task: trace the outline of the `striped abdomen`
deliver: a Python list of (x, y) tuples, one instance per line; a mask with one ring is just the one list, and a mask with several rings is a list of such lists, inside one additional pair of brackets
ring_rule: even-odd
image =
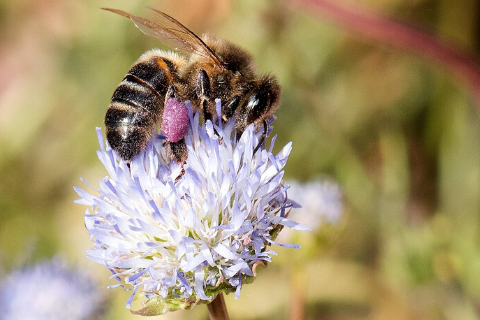
[(167, 90), (177, 79), (177, 68), (173, 62), (154, 51), (145, 53), (129, 71), (123, 80), (114, 92), (105, 118), (106, 132), (107, 139), (112, 148), (125, 160), (131, 160), (142, 150), (146, 147), (160, 121)]

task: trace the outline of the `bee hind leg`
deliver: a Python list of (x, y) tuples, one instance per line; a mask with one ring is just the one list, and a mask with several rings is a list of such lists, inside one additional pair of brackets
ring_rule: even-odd
[(185, 173), (185, 169), (183, 168), (183, 164), (186, 162), (188, 155), (185, 139), (182, 139), (177, 142), (167, 142), (166, 144), (167, 152), (171, 158), (178, 164), (182, 166), (180, 174), (176, 177), (175, 182), (178, 182), (180, 179)]
[(268, 125), (266, 121), (267, 120), (263, 120), (263, 124), (264, 128), (263, 129), (263, 133), (258, 143), (253, 152), (253, 155), (255, 155), (255, 154), (258, 150), (264, 143), (268, 133)]
[(176, 142), (172, 142), (168, 141), (165, 145), (165, 146), (170, 157), (172, 159), (179, 164), (182, 164), (186, 162), (188, 156), (187, 149), (184, 137), (183, 139), (180, 140)]

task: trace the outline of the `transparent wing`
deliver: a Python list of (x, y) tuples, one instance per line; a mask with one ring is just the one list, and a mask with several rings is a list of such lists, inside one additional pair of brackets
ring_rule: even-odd
[(167, 45), (178, 51), (182, 51), (189, 54), (194, 53), (208, 59), (215, 65), (222, 67), (223, 65), (221, 59), (214, 53), (212, 49), (205, 44), (199, 37), (172, 17), (162, 12), (152, 8), (148, 8), (154, 12), (154, 20), (150, 20), (130, 14), (121, 10), (109, 8), (101, 8), (115, 13), (131, 19), (139, 29), (146, 34), (154, 37), (165, 43)]

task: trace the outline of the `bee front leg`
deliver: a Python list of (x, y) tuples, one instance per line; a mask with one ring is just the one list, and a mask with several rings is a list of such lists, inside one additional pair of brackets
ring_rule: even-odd
[(239, 96), (235, 96), (230, 102), (223, 107), (222, 114), (222, 120), (225, 122), (229, 121), (235, 114), (241, 100), (241, 97)]
[(263, 129), (263, 133), (258, 143), (253, 152), (253, 155), (255, 155), (255, 154), (259, 148), (263, 145), (266, 139), (268, 132), (268, 125), (266, 121), (267, 120), (263, 120), (263, 124), (264, 128)]

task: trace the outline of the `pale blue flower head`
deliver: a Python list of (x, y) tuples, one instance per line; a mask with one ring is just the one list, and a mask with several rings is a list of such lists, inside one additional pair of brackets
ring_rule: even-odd
[(14, 271), (3, 279), (0, 284), (0, 319), (5, 320), (83, 320), (98, 319), (105, 307), (105, 296), (94, 283), (89, 275), (77, 269), (70, 268), (64, 260), (55, 258), (31, 266), (27, 266)]
[(338, 222), (341, 217), (343, 210), (343, 193), (341, 187), (335, 182), (331, 180), (319, 178), (308, 182), (289, 181), (288, 198), (300, 205), (291, 212), (296, 221), (307, 226), (313, 230), (318, 229), (324, 222), (332, 224)]
[[(287, 218), (289, 207), (283, 182), (284, 168), (291, 149), (291, 143), (287, 144), (277, 155), (272, 154), (273, 140), (269, 149), (261, 148), (254, 152), (262, 132), (255, 132), (253, 124), (247, 128), (237, 141), (234, 119), (218, 126), (209, 121), (201, 123), (199, 113), (192, 113), (189, 103), (189, 128), (185, 139), (189, 157), (183, 166), (172, 161), (164, 146), (164, 137), (156, 136), (149, 144), (146, 150), (133, 159), (129, 166), (106, 145), (99, 128), (100, 149), (98, 156), (108, 172), (108, 176), (99, 181), (99, 188), (94, 195), (76, 187), (81, 198), (76, 202), (89, 206), (85, 214), (85, 224), (94, 243), (93, 249), (87, 251), (87, 256), (94, 261), (106, 265), (124, 288), (133, 292), (127, 304), (128, 308), (134, 296), (144, 296), (144, 308), (137, 313), (145, 315), (163, 314), (168, 311), (190, 308), (199, 303), (209, 303), (220, 292), (235, 292), (238, 299), (242, 284), (254, 281), (256, 267), (271, 261), (271, 256), (276, 253), (268, 248), (284, 225), (298, 230), (304, 227)], [(217, 101), (217, 110), (220, 115), (220, 101)]]

